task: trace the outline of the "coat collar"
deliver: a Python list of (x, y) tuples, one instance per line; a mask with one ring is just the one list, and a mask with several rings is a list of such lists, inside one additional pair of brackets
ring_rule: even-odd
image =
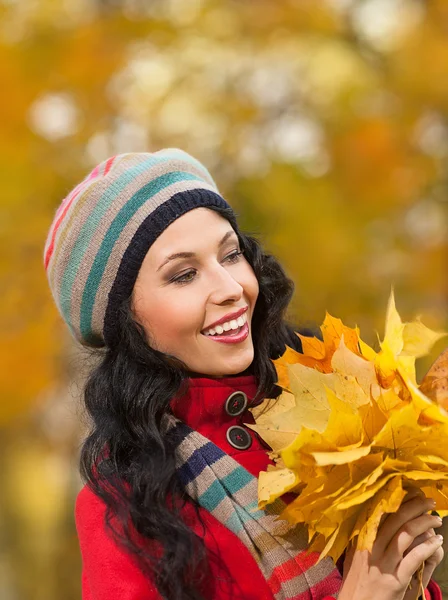
[(257, 382), (255, 376), (251, 375), (240, 376), (215, 379), (204, 377), (189, 378), (187, 382), (186, 391), (172, 400), (171, 405), (174, 415), (193, 428), (201, 432), (205, 429), (209, 430), (209, 426), (218, 426), (224, 424), (231, 425), (233, 421), (237, 422), (238, 418), (227, 414), (225, 408), (225, 402), (230, 395), (238, 390), (245, 393), (248, 399), (248, 406), (252, 402), (257, 390)]

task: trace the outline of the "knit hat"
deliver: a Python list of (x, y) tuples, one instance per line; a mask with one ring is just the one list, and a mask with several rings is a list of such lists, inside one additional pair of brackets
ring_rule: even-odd
[[(58, 309), (73, 335), (83, 346), (100, 347), (111, 343), (114, 337), (118, 308), (123, 300), (131, 295), (138, 273), (147, 251), (161, 233), (175, 220), (192, 209), (210, 206), (230, 208), (219, 192), (210, 174), (200, 162), (182, 150), (169, 148), (152, 153), (129, 153), (117, 155), (102, 162), (78, 185), (71, 191), (58, 208), (48, 234), (44, 252), (44, 262), (51, 290)], [(231, 217), (235, 229), (236, 221)]]

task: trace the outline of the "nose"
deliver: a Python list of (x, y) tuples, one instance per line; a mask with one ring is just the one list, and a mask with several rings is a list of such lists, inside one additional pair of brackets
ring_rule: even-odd
[(219, 265), (214, 273), (212, 290), (210, 294), (210, 301), (216, 304), (232, 304), (240, 300), (243, 294), (243, 287), (229, 272), (226, 268), (221, 265)]

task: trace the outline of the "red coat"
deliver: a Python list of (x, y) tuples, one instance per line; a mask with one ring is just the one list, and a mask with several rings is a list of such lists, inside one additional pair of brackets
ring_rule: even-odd
[[(131, 556), (119, 547), (109, 536), (104, 527), (105, 505), (85, 485), (77, 497), (75, 516), (83, 562), (82, 585), (82, 600), (159, 600), (160, 596), (152, 583), (142, 573)], [(256, 385), (252, 375), (215, 380), (206, 378), (191, 379), (188, 396), (172, 402), (173, 412), (191, 427), (212, 441), (236, 460), (256, 477), (271, 462), (266, 453), (266, 449), (255, 434), (246, 427), (252, 439), (252, 445), (246, 450), (235, 449), (227, 440), (226, 434), (230, 426), (254, 422), (251, 414), (247, 410), (241, 417), (230, 417), (225, 410), (225, 401), (234, 391), (244, 391), (250, 400), (255, 395)], [(197, 519), (194, 507), (187, 503), (183, 513), (184, 519), (195, 532), (202, 537), (208, 552), (212, 577), (205, 584), (204, 595), (211, 600), (273, 600), (273, 594), (253, 557), (239, 538), (205, 510), (199, 509), (205, 525), (205, 534)], [(322, 582), (311, 591), (306, 591), (297, 595), (297, 600), (331, 600), (331, 596), (339, 590), (342, 578), (337, 574)], [(439, 587), (431, 583), (431, 595), (426, 595), (433, 600), (443, 600)], [(214, 558), (218, 554), (222, 562), (218, 563)]]

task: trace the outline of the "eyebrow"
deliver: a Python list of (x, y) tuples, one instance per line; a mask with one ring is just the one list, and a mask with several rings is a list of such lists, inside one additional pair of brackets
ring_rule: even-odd
[[(157, 272), (170, 261), (182, 258), (191, 258), (197, 255), (193, 252), (178, 252), (167, 257), (165, 261), (158, 267)], [(218, 248), (221, 248), (231, 235), (236, 235), (233, 229), (226, 232), (222, 239), (218, 242)]]

